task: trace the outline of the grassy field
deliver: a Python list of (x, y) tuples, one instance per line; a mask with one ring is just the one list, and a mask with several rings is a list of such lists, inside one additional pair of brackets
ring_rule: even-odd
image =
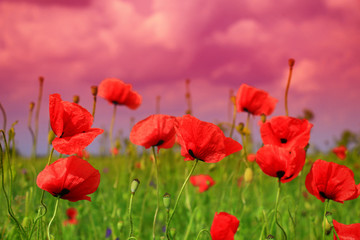
[[(126, 153), (115, 156), (97, 157), (91, 156), (88, 161), (102, 174), (99, 189), (91, 195), (92, 201), (71, 202), (60, 199), (59, 209), (51, 228), (51, 233), (58, 239), (122, 239), (129, 237), (129, 216), (130, 182), (136, 178), (141, 182), (133, 200), (132, 212), (134, 231), (134, 236), (138, 239), (151, 239), (153, 218), (156, 206), (156, 190), (154, 165), (151, 159), (151, 151), (136, 152), (134, 145), (128, 145)], [(171, 225), (176, 233), (176, 239), (196, 239), (199, 232), (203, 229), (210, 229), (215, 212), (227, 212), (237, 217), (241, 222), (234, 239), (264, 239), (271, 233), (277, 239), (283, 239), (281, 231), (274, 223), (274, 209), (278, 183), (277, 179), (265, 175), (254, 161), (249, 163), (255, 174), (251, 183), (238, 182), (246, 169), (240, 152), (227, 157), (218, 163), (199, 163), (193, 175), (208, 174), (217, 182), (208, 191), (201, 193), (189, 183), (182, 195)], [(346, 161), (340, 161), (333, 153), (308, 155), (304, 168), (300, 175), (292, 181), (281, 185), (281, 192), (279, 206), (279, 219), (289, 239), (321, 239), (324, 204), (307, 192), (304, 182), (313, 161), (318, 158), (346, 165), (354, 171), (356, 184), (360, 182), (360, 175), (357, 167), (358, 157), (356, 150), (349, 153)], [(36, 186), (36, 176), (46, 165), (47, 158), (32, 160), (14, 156), (12, 167), (13, 176), (11, 201), (14, 214), (26, 230), (31, 228), (39, 207), (42, 190)], [(169, 150), (161, 149), (158, 157), (160, 196), (168, 192), (171, 196), (172, 207), (183, 182), (194, 162), (190, 161), (185, 162), (180, 154), (180, 150), (177, 146)], [(343, 204), (331, 202), (329, 210), (337, 221), (347, 224), (359, 222), (360, 212), (359, 199), (354, 199)], [(8, 215), (5, 196), (2, 192), (0, 196), (1, 207), (0, 212), (0, 239), (20, 239), (17, 228)], [(54, 211), (56, 199), (45, 191), (45, 203), (49, 210), (43, 219), (41, 232), (37, 225), (32, 239), (45, 239), (46, 227)], [(165, 236), (166, 212), (161, 201), (156, 227), (156, 239)], [(64, 226), (63, 222), (67, 219), (65, 210), (72, 206), (78, 210), (78, 224)], [(9, 193), (9, 173), (5, 171), (5, 184)], [(198, 239), (211, 239), (204, 232)], [(333, 239), (332, 233), (326, 239)], [(8, 170), (5, 160), (4, 170)], [(53, 161), (58, 158), (54, 154)]]

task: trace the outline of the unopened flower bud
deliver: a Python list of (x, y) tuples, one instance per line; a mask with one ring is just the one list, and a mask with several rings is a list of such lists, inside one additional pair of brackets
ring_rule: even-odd
[(171, 198), (170, 194), (166, 193), (163, 195), (163, 201), (164, 207), (165, 207), (167, 211), (168, 209), (169, 211), (171, 202)]
[(97, 86), (91, 86), (91, 92), (93, 96), (97, 96), (98, 88)]
[(267, 236), (266, 239), (275, 239), (275, 237), (274, 236), (270, 234), (270, 235)]
[(253, 179), (253, 170), (249, 167), (247, 167), (244, 174), (244, 179), (246, 183), (251, 183), (251, 182)]
[(325, 231), (326, 235), (329, 235), (331, 233), (332, 227), (329, 223), (326, 217), (323, 222), (323, 226), (325, 223)]
[(81, 98), (77, 95), (74, 95), (73, 98), (73, 103), (74, 103), (78, 104), (80, 99)]
[(330, 212), (326, 212), (325, 217), (326, 215), (327, 222), (331, 225), (329, 226), (334, 227), (333, 222), (332, 213)]
[(35, 103), (34, 102), (30, 102), (30, 103), (29, 107), (30, 111), (34, 111), (33, 110), (35, 106)]
[(244, 127), (245, 126), (244, 123), (240, 123), (236, 126), (236, 130), (241, 134), (242, 134)]
[(55, 135), (53, 131), (51, 129), (48, 134), (48, 141), (49, 145), (51, 145), (53, 140), (54, 140), (56, 136)]
[(236, 97), (235, 96), (231, 96), (230, 99), (233, 104), (236, 105)]
[(176, 229), (175, 228), (171, 228), (170, 231), (170, 235), (171, 235), (173, 239), (175, 239), (176, 231)]
[(288, 63), (291, 69), (294, 65), (295, 63), (295, 60), (292, 58), (291, 57), (288, 61)]
[(266, 115), (265, 114), (261, 114), (261, 119), (262, 123), (265, 123), (266, 121)]
[(135, 194), (136, 191), (140, 183), (141, 182), (137, 179), (134, 179), (131, 184), (131, 193), (134, 194)]
[(13, 127), (11, 127), (8, 132), (9, 138), (9, 140), (14, 138), (15, 136), (15, 131)]

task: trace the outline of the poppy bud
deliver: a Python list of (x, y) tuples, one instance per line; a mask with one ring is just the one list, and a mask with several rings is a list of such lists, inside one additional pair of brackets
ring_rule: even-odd
[(171, 228), (170, 231), (170, 235), (171, 235), (173, 239), (175, 239), (176, 231), (176, 229), (175, 228)]
[(30, 102), (30, 103), (29, 107), (30, 111), (34, 111), (33, 110), (35, 106), (35, 103), (34, 102)]
[(164, 207), (165, 207), (167, 211), (169, 211), (171, 202), (171, 197), (169, 193), (165, 193), (163, 196), (163, 201)]
[(332, 227), (328, 221), (326, 217), (323, 221), (323, 227), (325, 223), (325, 231), (326, 235), (329, 235), (331, 233)]
[(48, 134), (48, 141), (49, 145), (51, 145), (53, 140), (54, 140), (56, 136), (55, 135), (53, 131), (51, 129)]
[(261, 114), (261, 119), (262, 123), (265, 123), (266, 121), (266, 115), (265, 114)]
[(231, 96), (230, 99), (231, 101), (235, 106), (236, 102), (236, 97), (235, 96)]
[(73, 102), (77, 104), (78, 104), (80, 99), (78, 95), (74, 95), (73, 98)]
[(98, 87), (96, 86), (91, 86), (91, 92), (93, 96), (96, 96), (98, 91)]
[(11, 127), (8, 133), (9, 137), (9, 140), (14, 138), (15, 136), (15, 131), (13, 127)]
[(266, 239), (275, 239), (275, 237), (274, 236), (270, 234), (270, 235), (267, 236)]
[(246, 183), (251, 183), (251, 182), (253, 179), (253, 170), (249, 167), (247, 167), (244, 174), (244, 179)]
[(326, 216), (327, 221), (331, 227), (334, 227), (333, 222), (332, 213), (330, 212), (326, 212), (325, 216)]
[(236, 129), (241, 135), (244, 129), (244, 125), (245, 127), (244, 123), (240, 122), (242, 123), (239, 123), (236, 127)]
[(288, 61), (288, 63), (291, 69), (294, 65), (295, 63), (295, 60), (292, 58), (291, 57)]
[(131, 184), (131, 193), (134, 194), (135, 194), (136, 191), (140, 183), (141, 182), (137, 179), (134, 179)]
[(39, 76), (39, 81), (41, 85), (44, 81), (44, 77), (43, 76)]
[(117, 224), (117, 228), (120, 230), (123, 228), (124, 224), (124, 222), (123, 221), (119, 221)]

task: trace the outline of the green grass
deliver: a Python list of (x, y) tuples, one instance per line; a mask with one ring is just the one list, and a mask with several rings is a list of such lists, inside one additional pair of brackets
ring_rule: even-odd
[[(134, 236), (138, 239), (150, 239), (152, 234), (152, 225), (156, 204), (155, 172), (150, 157), (150, 151), (146, 150), (142, 154), (136, 153), (132, 147), (129, 153), (114, 157), (91, 157), (89, 161), (101, 174), (101, 180), (98, 190), (91, 195), (92, 201), (79, 201), (74, 203), (66, 200), (60, 200), (58, 213), (51, 227), (51, 233), (58, 239), (105, 239), (106, 229), (110, 228), (112, 233), (109, 239), (127, 239), (129, 232), (129, 221), (128, 208), (130, 196), (130, 185), (133, 178), (138, 178), (141, 183), (134, 197), (132, 213), (134, 226)], [(196, 188), (188, 183), (170, 226), (176, 230), (176, 239), (185, 239), (194, 240), (202, 229), (210, 229), (215, 212), (224, 211), (236, 216), (240, 221), (239, 229), (235, 236), (238, 240), (265, 239), (267, 234), (272, 234), (277, 239), (282, 239), (281, 230), (273, 223), (275, 202), (277, 190), (277, 179), (265, 175), (255, 162), (250, 164), (254, 171), (253, 181), (249, 184), (243, 183), (241, 187), (237, 187), (237, 181), (244, 173), (245, 167), (241, 159), (241, 153), (236, 153), (217, 163), (208, 164), (200, 161), (193, 174), (210, 174), (217, 183), (204, 193), (199, 193)], [(360, 182), (359, 170), (354, 168), (354, 164), (359, 161), (357, 154), (352, 152), (345, 161), (338, 161), (334, 154), (308, 156), (307, 162), (300, 176), (288, 183), (282, 184), (279, 208), (279, 219), (287, 234), (289, 239), (310, 240), (321, 239), (323, 210), (324, 204), (309, 193), (307, 199), (302, 195), (307, 192), (304, 182), (311, 166), (308, 159), (322, 159), (346, 165), (354, 170), (356, 183)], [(27, 230), (36, 216), (40, 201), (41, 191), (36, 184), (36, 177), (46, 164), (47, 158), (32, 160), (19, 157), (13, 159), (12, 207), (17, 218)], [(159, 161), (159, 184), (161, 198), (164, 193), (170, 193), (172, 207), (186, 175), (193, 165), (192, 161), (185, 162), (180, 154), (179, 147), (172, 150), (160, 150)], [(332, 202), (329, 209), (337, 221), (347, 224), (359, 222), (360, 210), (359, 199), (354, 199), (343, 204)], [(0, 193), (0, 239), (20, 239), (16, 226), (9, 217), (4, 194)], [(45, 229), (53, 213), (56, 199), (46, 192), (44, 199), (49, 211), (43, 219), (44, 223), (43, 231), (39, 232), (39, 239), (45, 239)], [(63, 226), (63, 222), (66, 218), (65, 210), (71, 206), (78, 210), (78, 225)], [(165, 225), (166, 211), (161, 203), (158, 217), (156, 233), (157, 239), (164, 235), (163, 229)], [(135, 162), (141, 162), (142, 169), (135, 168)], [(198, 239), (210, 239), (205, 233)], [(33, 239), (37, 239), (39, 231), (35, 231)], [(333, 239), (332, 233), (325, 239)], [(27, 170), (26, 174), (21, 173), (23, 169)]]

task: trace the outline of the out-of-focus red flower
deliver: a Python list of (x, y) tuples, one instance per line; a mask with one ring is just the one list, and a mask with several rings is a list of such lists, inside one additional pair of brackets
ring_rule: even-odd
[(109, 78), (105, 79), (99, 84), (98, 89), (98, 95), (102, 97), (111, 103), (118, 105), (124, 105), (130, 108), (131, 109), (135, 109), (139, 107), (142, 101), (142, 99), (140, 95), (136, 92), (132, 90), (132, 85), (130, 84), (126, 84), (122, 81), (118, 79), (114, 78)]
[(78, 222), (76, 218), (76, 217), (78, 213), (76, 209), (74, 208), (69, 208), (66, 210), (66, 214), (68, 218), (69, 219), (64, 220), (63, 225), (70, 225), (77, 224)]
[(260, 114), (270, 115), (274, 110), (276, 104), (278, 100), (272, 97), (266, 92), (253, 87), (249, 86), (245, 84), (242, 84), (239, 89), (236, 96), (236, 106), (238, 112), (247, 112), (253, 115), (262, 115)]
[(162, 148), (170, 148), (174, 145), (175, 141), (175, 132), (174, 125), (175, 117), (167, 115), (157, 114), (150, 116), (143, 120), (135, 124), (130, 133), (130, 140), (133, 144), (144, 146), (145, 148), (149, 148), (153, 146), (157, 146), (158, 150)]
[(345, 166), (330, 162), (325, 161), (320, 159), (315, 161), (310, 170), (306, 178), (305, 184), (308, 191), (317, 198), (323, 202), (327, 199), (342, 203), (347, 200), (351, 200), (357, 198), (360, 194), (360, 185), (356, 186), (354, 178), (354, 174), (351, 169), (350, 169)]
[(213, 240), (234, 240), (234, 236), (237, 231), (237, 229), (239, 225), (239, 220), (234, 216), (225, 212), (221, 212), (219, 213), (220, 214), (216, 213), (215, 214), (212, 225), (210, 231), (212, 239)]
[(142, 169), (142, 163), (140, 162), (136, 162), (135, 164), (135, 168)]
[(254, 162), (256, 159), (256, 154), (252, 153), (251, 153), (247, 155), (247, 160), (250, 162)]
[[(333, 224), (336, 232), (338, 235), (340, 240), (359, 240), (360, 238), (360, 223), (357, 223), (348, 225), (340, 223), (335, 220), (333, 220)], [(334, 240), (337, 240), (335, 233), (334, 234)]]
[(63, 154), (68, 154), (68, 155), (80, 152), (92, 142), (99, 134), (103, 133), (103, 130), (98, 128), (91, 128), (93, 121), (93, 117), (86, 109), (75, 103), (71, 103), (66, 101), (62, 101), (62, 100), (59, 94), (52, 94), (49, 98), (49, 107), (51, 128), (57, 137), (52, 141), (54, 149)]
[(191, 176), (190, 179), (191, 184), (196, 187), (199, 187), (199, 192), (201, 193), (208, 190), (209, 188), (215, 184), (215, 182), (212, 178), (211, 176), (207, 175), (194, 175), (196, 176)]
[(244, 180), (244, 176), (240, 176), (237, 181), (237, 186), (240, 187), (243, 185)]
[(71, 156), (67, 158), (59, 159), (53, 163), (45, 167), (46, 168), (37, 175), (37, 183), (38, 187), (48, 192), (54, 196), (74, 202), (81, 200), (86, 200), (91, 201), (91, 198), (87, 195), (96, 191), (100, 182), (100, 175), (99, 171), (92, 167), (91, 164), (84, 160), (75, 156)]
[(115, 156), (116, 155), (120, 152), (119, 151), (116, 147), (113, 147), (111, 150), (111, 154)]
[(90, 156), (89, 152), (84, 149), (83, 150), (78, 152), (79, 153), (76, 153), (77, 156), (85, 160), (88, 160)]
[(266, 122), (262, 125), (260, 129), (261, 135), (264, 145), (269, 144), (276, 145), (281, 147), (290, 148), (296, 147), (305, 148), (310, 138), (310, 131), (313, 125), (305, 119), (299, 119), (291, 117), (285, 116), (277, 116)]
[(333, 148), (332, 151), (340, 160), (344, 160), (346, 157), (347, 148), (344, 146), (340, 146)]
[(190, 115), (186, 115), (175, 119), (175, 124), (174, 124), (178, 142), (181, 146), (181, 155), (185, 157), (185, 161), (197, 159), (205, 162), (212, 163), (218, 162), (225, 157), (242, 149), (241, 144), (230, 138), (226, 137), (219, 127), (214, 124), (202, 121)]
[(270, 176), (279, 178), (282, 183), (285, 183), (290, 181), (297, 177), (299, 173), (302, 169), (305, 163), (306, 154), (304, 149), (298, 148), (288, 149), (273, 145), (265, 145), (257, 151), (256, 158), (257, 163), (264, 173)]

